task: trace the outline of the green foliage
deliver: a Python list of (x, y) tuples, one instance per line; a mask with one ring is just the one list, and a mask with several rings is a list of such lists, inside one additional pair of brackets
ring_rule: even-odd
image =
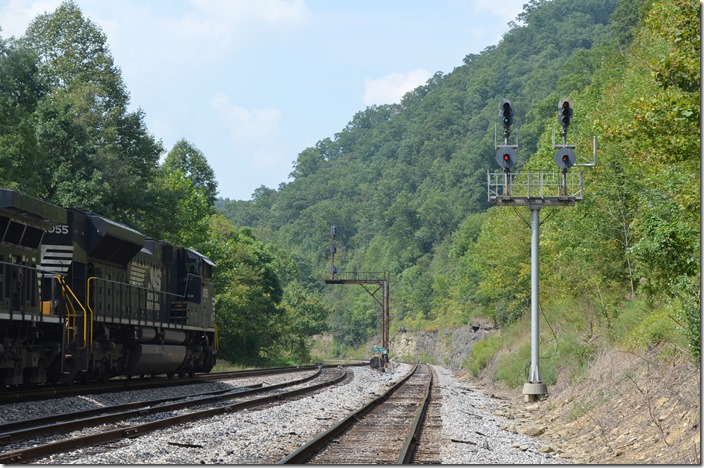
[(700, 307), (701, 303), (701, 277), (699, 275), (683, 279), (674, 286), (675, 294), (674, 302), (670, 316), (679, 326), (682, 331), (691, 354), (695, 361), (699, 363), (701, 356), (701, 311)]
[[(59, 204), (92, 210), (153, 235), (196, 248), (215, 259), (221, 354), (238, 362), (292, 362), (309, 358), (309, 335), (328, 329), (335, 338), (331, 353), (366, 352), (365, 342), (379, 333), (380, 307), (362, 288), (325, 288), (321, 281), (331, 265), (329, 225), (338, 225), (336, 265), (342, 271), (390, 272), (392, 329), (432, 330), (467, 323), (475, 317), (488, 318), (514, 335), (476, 346), (472, 366), (478, 372), (498, 348), (514, 347), (499, 360), (497, 378), (517, 385), (525, 378), (526, 336), (518, 332), (529, 308), (530, 243), (526, 209), (487, 208), (486, 171), (496, 169), (493, 161), (498, 104), (503, 96), (512, 99), (516, 112), (512, 136), (520, 135), (518, 170), (554, 170), (551, 135), (558, 98), (569, 96), (575, 104), (576, 144), (581, 163), (591, 154), (591, 134), (599, 137), (598, 166), (585, 171), (585, 198), (577, 207), (541, 210), (541, 294), (557, 338), (546, 335), (544, 379), (554, 381), (562, 368), (578, 374), (594, 353), (592, 337), (600, 335), (629, 346), (652, 346), (663, 340), (687, 345), (696, 360), (700, 355), (700, 116), (700, 5), (688, 0), (554, 0), (529, 2), (499, 43), (471, 56), (449, 74), (439, 72), (396, 104), (370, 107), (356, 113), (345, 128), (299, 153), (290, 182), (273, 189), (259, 187), (250, 201), (215, 200), (216, 184), (204, 155), (190, 142), (179, 140), (160, 167), (161, 145), (147, 132), (142, 112), (128, 113), (129, 96), (100, 29), (83, 15), (73, 1), (65, 1), (55, 12), (38, 15), (20, 40), (0, 40), (0, 183)], [(213, 205), (224, 215), (211, 217)]]
[(15, 186), (30, 194), (61, 205), (90, 210), (134, 226), (134, 211), (148, 211), (147, 190), (155, 176), (159, 157), (163, 149), (146, 130), (141, 111), (130, 113), (126, 110), (129, 100), (119, 70), (114, 64), (103, 33), (95, 24), (83, 17), (75, 3), (66, 0), (55, 12), (42, 14), (33, 20), (24, 36), (16, 41), (3, 42), (3, 52), (0, 56), (0, 84), (16, 102), (5, 102), (12, 111), (0, 113), (0, 147), (4, 158), (14, 158), (13, 162), (4, 167), (13, 168), (3, 174), (3, 183)]
[(36, 136), (30, 118), (35, 111), (38, 104), (46, 93), (48, 88), (39, 75), (36, 55), (26, 47), (0, 39), (0, 164), (3, 169), (0, 175), (0, 184), (14, 189), (22, 189), (29, 193), (36, 193), (41, 185), (39, 167), (41, 156), (39, 151)]
[(208, 163), (203, 153), (191, 143), (184, 139), (179, 139), (164, 160), (163, 167), (166, 171), (172, 171), (178, 169), (190, 180), (192, 184), (205, 198), (210, 206), (214, 208), (217, 192), (217, 183), (214, 172)]
[(680, 339), (681, 335), (677, 333), (677, 325), (670, 316), (669, 312), (665, 309), (657, 309), (642, 316), (641, 320), (631, 329), (627, 333), (623, 338), (622, 346), (626, 349), (633, 351), (642, 351), (651, 349), (664, 342), (677, 343)]
[(520, 218), (506, 211), (492, 209), (479, 237), (473, 265), (481, 279), (478, 284), (477, 293), (480, 303), (493, 308), (492, 316), (498, 324), (505, 325), (513, 322), (520, 317), (529, 305), (530, 297), (530, 232)]
[[(514, 343), (512, 352), (499, 355), (496, 374), (496, 379), (506, 384), (511, 388), (519, 388), (527, 381), (529, 374), (531, 355), (530, 338), (526, 337), (521, 343)], [(541, 376), (546, 384), (554, 383), (554, 378), (549, 378), (547, 369), (540, 367)]]
[(148, 212), (139, 212), (140, 218), (135, 217), (136, 222), (144, 232), (155, 238), (167, 240), (177, 245), (181, 245), (200, 250), (208, 237), (210, 218), (212, 207), (208, 202), (203, 192), (199, 191), (180, 169), (161, 169), (157, 177), (149, 188), (150, 208)]
[(493, 357), (494, 357), (504, 344), (503, 340), (498, 336), (495, 335), (480, 341), (476, 342), (473, 346), (469, 356), (462, 363), (463, 367), (472, 373), (476, 377), (489, 363)]
[(307, 363), (311, 361), (311, 336), (327, 331), (327, 317), (331, 312), (328, 306), (318, 297), (304, 290), (300, 284), (294, 283), (286, 287), (282, 307), (285, 313), (274, 325), (277, 329), (279, 337), (274, 344), (267, 348), (263, 349), (261, 353), (263, 357), (272, 362), (283, 365), (294, 365)]
[(274, 259), (263, 244), (257, 241), (245, 230), (238, 230), (218, 214), (211, 219), (211, 238), (206, 252), (218, 267), (217, 274), (214, 278), (216, 294), (215, 298), (217, 314), (216, 319), (219, 329), (220, 352), (225, 359), (242, 363), (256, 363), (262, 360), (261, 351), (273, 345), (278, 335), (275, 324), (283, 314), (280, 304), (283, 297), (283, 289), (277, 277)]

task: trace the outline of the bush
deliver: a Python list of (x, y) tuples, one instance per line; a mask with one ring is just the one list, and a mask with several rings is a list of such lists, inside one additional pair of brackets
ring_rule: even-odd
[(667, 309), (659, 309), (648, 314), (629, 332), (622, 338), (622, 345), (625, 349), (633, 351), (644, 351), (649, 350), (664, 342), (680, 344), (684, 344), (684, 338), (676, 323), (671, 317)]
[(494, 356), (503, 345), (503, 341), (499, 336), (495, 335), (476, 342), (472, 347), (470, 354), (463, 362), (463, 367), (472, 373), (472, 375), (476, 377), (488, 364)]
[[(530, 370), (531, 352), (531, 347), (530, 340), (521, 344), (516, 351), (510, 353), (502, 354), (499, 358), (496, 375), (497, 380), (502, 381), (511, 388), (517, 388), (523, 385), (528, 379)], [(544, 382), (548, 383), (544, 377), (545, 369), (541, 368), (541, 376)]]

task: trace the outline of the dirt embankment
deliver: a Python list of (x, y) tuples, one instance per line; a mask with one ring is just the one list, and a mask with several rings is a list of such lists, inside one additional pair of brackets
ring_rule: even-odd
[[(521, 389), (510, 389), (493, 380), (494, 370), (491, 364), (477, 380), (458, 369), (460, 375), (497, 399), (497, 412), (514, 421), (505, 429), (532, 433), (561, 456), (581, 464), (701, 464), (700, 432), (701, 406), (700, 369), (689, 361), (686, 352), (662, 348), (640, 353), (631, 353), (614, 349), (602, 352), (583, 376), (575, 382), (561, 376), (556, 384), (548, 387), (549, 396), (537, 402), (526, 403)], [(457, 369), (469, 352), (473, 343), (491, 333), (475, 325), (452, 331), (440, 331), (424, 333), (401, 333), (395, 336), (390, 345), (393, 354), (402, 357), (412, 356)]]
[(632, 353), (616, 350), (605, 351), (595, 360), (587, 373), (576, 382), (560, 381), (548, 388), (549, 394), (546, 399), (533, 403), (526, 403), (520, 389), (511, 390), (491, 381), (488, 370), (478, 384), (487, 392), (500, 399), (503, 413), (514, 415), (517, 427), (536, 427), (540, 429), (542, 439), (564, 457), (581, 464), (701, 464), (700, 426), (701, 408), (700, 369), (692, 364), (683, 353), (676, 353), (668, 360), (662, 360), (663, 350), (656, 349), (645, 353)]

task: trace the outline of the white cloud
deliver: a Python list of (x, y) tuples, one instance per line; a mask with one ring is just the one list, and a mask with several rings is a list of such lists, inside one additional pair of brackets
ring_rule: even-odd
[(424, 69), (418, 69), (407, 73), (392, 73), (380, 78), (369, 78), (365, 80), (365, 91), (362, 99), (365, 106), (380, 104), (384, 104), (399, 103), (404, 94), (425, 83), (428, 79), (432, 77), (432, 73)]
[(24, 34), (29, 23), (37, 16), (46, 12), (53, 12), (60, 4), (62, 0), (10, 0), (5, 7), (0, 8), (0, 26), (2, 29), (0, 35), (5, 38), (12, 36), (19, 37)]
[(225, 93), (217, 93), (210, 102), (214, 110), (219, 114), (221, 122), (226, 129), (235, 151), (241, 157), (246, 157), (248, 165), (255, 169), (266, 169), (279, 168), (287, 161), (281, 148), (281, 131), (280, 124), (282, 112), (275, 108), (249, 109), (233, 104)]
[(523, 11), (523, 6), (528, 0), (503, 0), (499, 1), (495, 0), (472, 0), (470, 3), (472, 10), (476, 13), (486, 13), (503, 21), (502, 26), (515, 19), (517, 15)]
[(217, 93), (211, 100), (212, 107), (219, 113), (221, 120), (228, 130), (230, 135), (233, 140), (238, 141), (266, 140), (272, 137), (278, 130), (281, 117), (281, 111), (275, 108), (249, 109), (233, 104), (225, 93)]
[(304, 2), (300, 0), (260, 0), (255, 2), (244, 0), (190, 0), (191, 9), (179, 17), (159, 20), (156, 27), (161, 30), (162, 43), (167, 44), (173, 58), (181, 61), (185, 58), (190, 61), (199, 62), (218, 59), (262, 32), (266, 33), (271, 28), (281, 29), (306, 23), (309, 17), (309, 13)]

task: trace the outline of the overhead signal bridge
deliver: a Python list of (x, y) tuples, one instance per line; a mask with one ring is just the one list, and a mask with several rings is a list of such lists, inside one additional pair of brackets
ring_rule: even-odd
[[(339, 273), (334, 270), (331, 279), (325, 279), (325, 284), (334, 285), (340, 285), (357, 284), (362, 286), (365, 290), (377, 303), (381, 307), (382, 335), (382, 345), (379, 349), (381, 357), (378, 361), (372, 360), (372, 367), (376, 367), (375, 363), (382, 367), (388, 363), (389, 337), (389, 272), (343, 272)], [(381, 290), (381, 297), (376, 296)], [(374, 289), (367, 286), (378, 286)]]
[[(331, 245), (329, 251), (331, 255), (332, 264), (329, 270), (331, 278), (325, 278), (325, 284), (334, 285), (341, 285), (356, 284), (361, 285), (364, 289), (377, 303), (381, 308), (381, 324), (382, 346), (375, 346), (372, 351), (381, 355), (376, 356), (371, 359), (370, 363), (373, 368), (380, 368), (385, 366), (389, 361), (388, 357), (389, 349), (389, 272), (340, 272), (335, 264), (337, 226), (333, 224), (330, 228), (331, 240)], [(376, 296), (381, 290), (381, 297)], [(376, 288), (368, 287), (374, 285), (378, 286)]]

